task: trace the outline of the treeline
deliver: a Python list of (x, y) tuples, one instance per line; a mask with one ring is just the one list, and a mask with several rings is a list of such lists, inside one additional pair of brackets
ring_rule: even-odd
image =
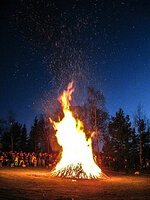
[[(124, 163), (125, 161), (128, 168), (135, 168), (135, 166), (139, 166), (141, 168), (145, 166), (147, 161), (150, 161), (150, 126), (148, 121), (142, 113), (141, 107), (139, 106), (135, 114), (133, 122), (131, 123), (129, 115), (125, 115), (122, 109), (116, 112), (115, 116), (110, 117), (105, 107), (105, 99), (103, 93), (99, 91), (95, 91), (93, 88), (88, 88), (88, 96), (83, 106), (73, 106), (70, 108), (76, 118), (80, 119), (84, 125), (84, 130), (87, 137), (92, 137), (93, 143), (93, 151), (99, 160), (102, 154), (105, 158), (109, 157), (114, 160), (119, 170), (120, 169), (124, 168)], [(49, 120), (49, 116), (45, 116), (35, 117), (34, 122), (31, 128), (29, 135), (27, 133), (26, 125), (21, 125), (18, 121), (17, 123), (11, 114), (8, 120), (0, 120), (0, 128), (1, 150), (4, 151), (14, 151), (33, 152), (37, 153), (42, 152), (48, 152), (48, 153), (61, 151), (61, 147), (57, 144), (54, 130), (52, 125)], [(64, 117), (61, 106), (53, 115), (53, 120), (56, 121)]]
[(28, 137), (27, 133), (27, 129), (25, 124), (21, 125), (20, 123), (15, 121), (14, 117), (11, 114), (8, 121), (0, 119), (0, 130), (1, 146), (1, 150), (7, 152), (11, 151), (16, 152), (14, 151), (21, 152), (19, 151), (28, 152), (36, 152), (34, 153), (43, 152), (51, 152), (49, 138), (50, 140), (50, 122), (49, 124), (42, 114), (39, 119), (35, 116), (34, 122), (32, 126)]
[(130, 119), (129, 115), (125, 115), (122, 109), (119, 109), (115, 116), (111, 117), (108, 123), (107, 131), (103, 136), (104, 145), (103, 146), (103, 151), (105, 155), (105, 156), (109, 156), (114, 159), (118, 169), (123, 169), (126, 161), (126, 167), (130, 169), (137, 169), (146, 168), (146, 165), (150, 163), (150, 128), (149, 123), (142, 114), (142, 111), (140, 106), (139, 106), (135, 115), (133, 124), (132, 125)]

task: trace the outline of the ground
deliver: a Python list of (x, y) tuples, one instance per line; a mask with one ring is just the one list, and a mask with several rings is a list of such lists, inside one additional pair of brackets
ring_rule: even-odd
[(150, 175), (128, 175), (117, 173), (113, 174), (108, 172), (109, 178), (101, 180), (76, 180), (53, 177), (50, 174), (50, 169), (30, 168), (0, 168), (0, 199), (15, 199), (15, 200), (19, 199), (23, 200), (24, 199), (31, 199), (35, 200), (42, 199), (56, 200), (61, 199), (75, 200), (84, 199), (97, 200), (99, 199), (104, 200), (110, 199), (112, 200), (117, 199), (121, 200), (128, 199), (126, 200), (133, 199), (142, 199), (140, 200), (150, 199)]

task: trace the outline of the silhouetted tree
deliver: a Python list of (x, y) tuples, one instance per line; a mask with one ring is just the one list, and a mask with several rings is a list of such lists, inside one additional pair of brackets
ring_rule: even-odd
[(50, 128), (50, 122), (48, 117), (43, 117), (45, 116), (41, 115), (38, 125), (39, 129), (40, 139), (40, 147), (42, 152), (46, 152), (50, 153), (52, 150), (50, 144), (50, 137), (51, 133)]
[(140, 122), (141, 139), (141, 145), (142, 153), (141, 158), (142, 156), (142, 167), (145, 167), (146, 163), (146, 161), (150, 159), (150, 131), (149, 124), (145, 122), (143, 118)]
[(107, 133), (104, 137), (104, 143), (103, 150), (105, 154), (110, 156), (116, 159), (118, 162), (117, 164), (119, 168), (123, 168), (124, 166), (124, 161), (126, 160), (128, 165), (130, 165), (133, 154), (131, 155), (133, 148), (137, 149), (131, 145), (135, 144), (132, 142), (136, 139), (135, 135), (135, 131), (131, 126), (131, 124), (130, 119), (128, 115), (124, 116), (124, 113), (122, 109), (120, 109), (116, 114), (116, 116), (111, 118), (111, 119), (108, 126), (108, 135)]
[(141, 105), (138, 105), (136, 115), (135, 113), (134, 120), (135, 126), (137, 127), (139, 136), (139, 141), (140, 157), (140, 168), (142, 168), (142, 154), (143, 148), (141, 147), (145, 144), (141, 144), (144, 143), (144, 139), (146, 134), (145, 131), (146, 131), (146, 127), (145, 118), (143, 114)]
[(10, 132), (13, 136), (13, 151), (20, 151), (21, 149), (21, 144), (20, 146), (21, 138), (21, 133), (22, 125), (17, 122), (14, 122), (10, 129)]
[(0, 138), (2, 136), (7, 127), (7, 121), (3, 119), (0, 119)]
[(150, 160), (150, 128), (149, 121), (147, 121), (146, 128), (146, 129), (145, 133), (141, 135), (142, 145), (142, 149), (143, 149), (142, 153), (142, 157), (144, 161), (144, 164), (146, 164), (146, 161)]
[(4, 133), (6, 132), (7, 127), (7, 123), (4, 119), (0, 119), (0, 150), (4, 149), (3, 148), (3, 141), (2, 141)]
[(20, 143), (20, 147), (23, 152), (27, 152), (28, 151), (27, 146), (27, 132), (26, 125), (24, 124), (21, 130), (21, 134)]
[(8, 119), (10, 132), (11, 146), (11, 150), (13, 151), (14, 150), (13, 145), (14, 147), (14, 136), (12, 130), (11, 132), (12, 128), (11, 130), (13, 124), (15, 121), (15, 116), (13, 112), (11, 111), (9, 111)]
[(103, 133), (106, 131), (107, 125), (108, 113), (106, 112), (105, 105), (105, 101), (104, 94), (102, 92), (98, 91), (96, 91), (92, 88), (88, 88), (88, 100), (87, 104), (88, 110), (88, 115), (90, 130), (92, 132), (94, 131), (96, 134), (96, 141), (98, 153), (99, 156), (99, 145), (102, 141), (103, 137)]
[(38, 135), (38, 120), (36, 116), (34, 120), (34, 125), (31, 126), (31, 129), (29, 135), (29, 150), (32, 152), (38, 152), (38, 138), (39, 140)]
[(7, 127), (2, 136), (2, 140), (3, 148), (4, 151), (11, 151), (9, 150), (16, 151), (20, 151), (21, 149), (20, 140), (21, 142), (21, 124), (17, 123), (19, 122), (14, 122), (14, 123)]
[(6, 152), (6, 151), (10, 151), (11, 149), (11, 141), (10, 132), (7, 130), (5, 130), (1, 138), (2, 148), (2, 150)]
[(138, 170), (139, 162), (139, 142), (138, 135), (137, 135), (134, 127), (133, 130), (131, 137), (131, 139), (130, 143), (131, 141), (130, 156), (130, 162), (129, 164), (132, 169)]

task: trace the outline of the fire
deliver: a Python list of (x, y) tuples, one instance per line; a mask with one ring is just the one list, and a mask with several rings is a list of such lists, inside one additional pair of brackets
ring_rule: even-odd
[(71, 96), (74, 91), (73, 85), (72, 81), (68, 86), (67, 90), (63, 92), (63, 93), (59, 98), (59, 100), (61, 104), (63, 109), (64, 115), (63, 119), (59, 122), (57, 122), (53, 121), (53, 125), (55, 130), (56, 130), (56, 134), (57, 140), (60, 146), (62, 146), (62, 153), (60, 161), (58, 163), (55, 168), (53, 172), (53, 175), (63, 176), (73, 178), (97, 178), (101, 177), (101, 170), (96, 164), (94, 161), (93, 157), (92, 148), (92, 141), (90, 137), (87, 141), (85, 134), (83, 130), (83, 123), (79, 120), (74, 118), (72, 113), (69, 108), (70, 106)]

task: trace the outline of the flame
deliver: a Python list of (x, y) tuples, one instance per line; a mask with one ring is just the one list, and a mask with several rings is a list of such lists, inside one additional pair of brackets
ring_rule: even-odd
[(53, 121), (53, 125), (55, 130), (56, 130), (56, 134), (57, 140), (60, 146), (62, 146), (62, 153), (61, 158), (57, 165), (56, 166), (54, 172), (53, 170), (53, 175), (64, 176), (74, 178), (97, 178), (101, 176), (101, 170), (96, 164), (94, 161), (93, 157), (92, 148), (92, 141), (90, 137), (87, 141), (84, 131), (83, 133), (84, 126), (83, 128), (83, 123), (79, 120), (74, 118), (72, 113), (69, 108), (70, 106), (71, 96), (74, 91), (73, 85), (73, 82), (70, 82), (66, 91), (64, 90), (63, 94), (59, 97), (59, 100), (62, 106), (64, 114), (64, 118), (59, 122), (57, 122)]

